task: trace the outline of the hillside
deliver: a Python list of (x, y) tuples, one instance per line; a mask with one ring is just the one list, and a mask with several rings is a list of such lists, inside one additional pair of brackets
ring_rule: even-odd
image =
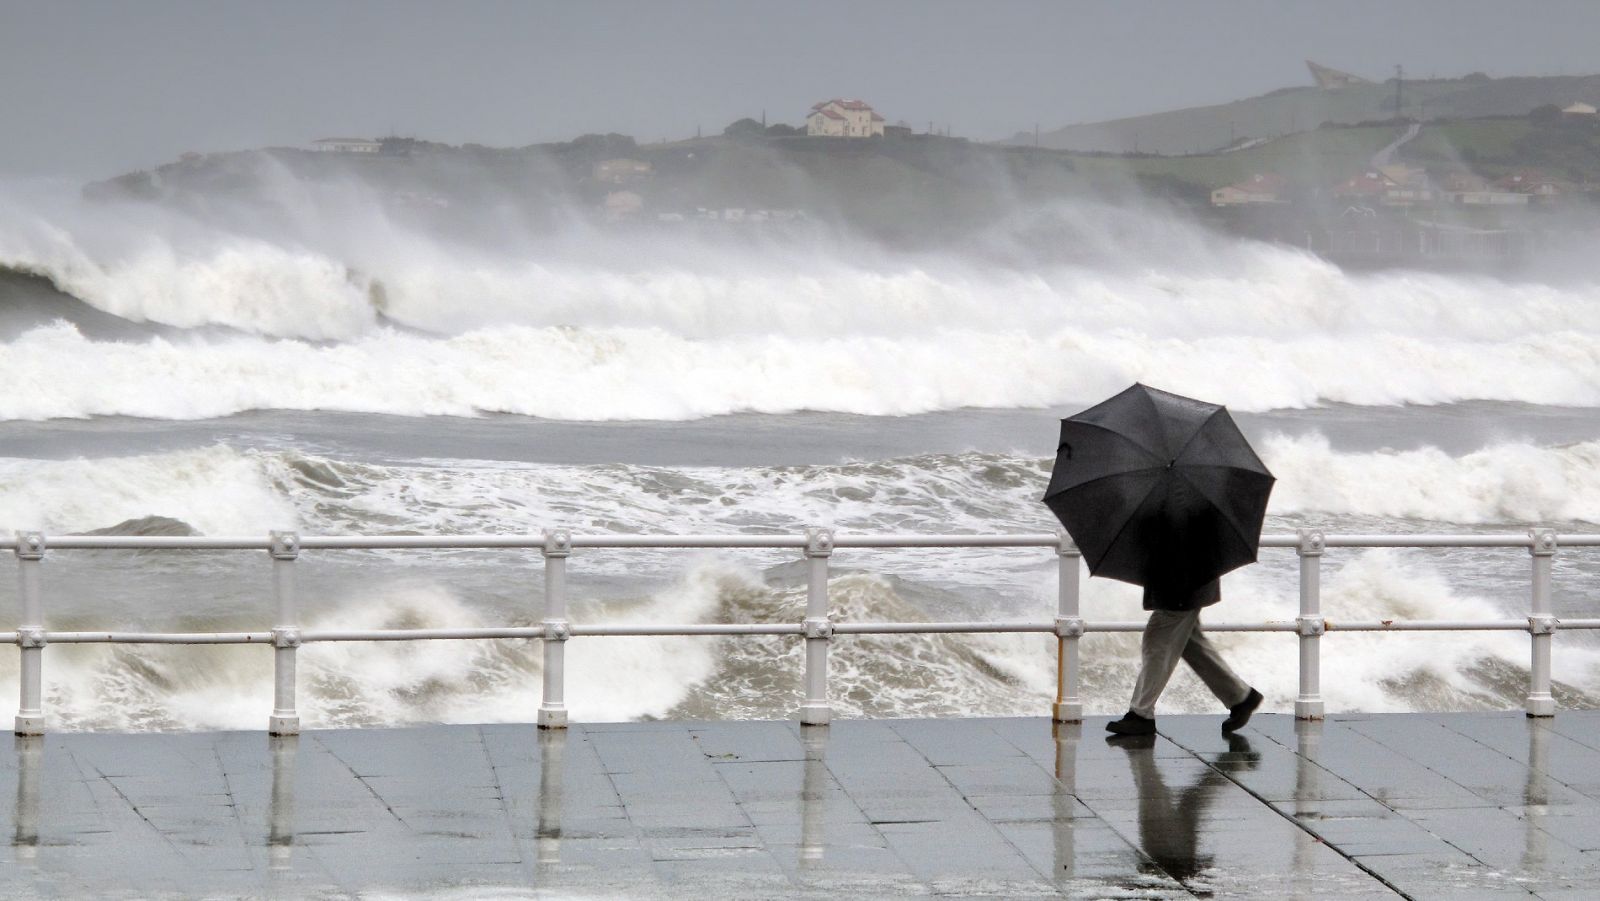
[(1468, 169), (1485, 177), (1496, 178), (1518, 170), (1532, 170), (1582, 187), (1600, 183), (1600, 122), (1551, 120), (1540, 121), (1527, 117), (1446, 122), (1425, 126), (1418, 136), (1399, 150), (1400, 160), (1429, 169)]
[[(1372, 157), (1407, 131), (1406, 123), (1390, 122), (1302, 131), (1227, 153), (1176, 156), (1096, 154), (971, 142), (922, 134), (866, 140), (788, 136), (720, 137), (641, 145), (622, 135), (591, 135), (569, 142), (516, 148), (456, 147), (417, 141), (392, 141), (381, 154), (322, 153), (290, 148), (201, 156), (89, 186), (89, 196), (135, 198), (211, 216), (222, 205), (242, 207), (251, 217), (290, 220), (301, 213), (282, 199), (287, 177), (316, 205), (375, 204), (389, 217), (443, 234), (477, 235), (507, 220), (534, 233), (560, 233), (586, 221), (611, 228), (639, 225), (658, 230), (714, 230), (757, 237), (837, 227), (899, 245), (942, 246), (969, 241), (993, 223), (1072, 197), (1125, 202), (1153, 196), (1190, 207), (1222, 228), (1271, 239), (1302, 228), (1299, 219), (1318, 216), (1331, 186), (1371, 168)], [(1564, 183), (1561, 207), (1576, 207), (1600, 198), (1600, 123), (1546, 114), (1536, 116), (1431, 122), (1399, 149), (1396, 160), (1427, 168), (1436, 177), (1466, 168), (1491, 179), (1518, 169), (1535, 169)], [(1285, 179), (1284, 205), (1241, 212), (1211, 209), (1211, 191), (1267, 173)], [(615, 180), (602, 174), (608, 161), (638, 168), (638, 174)]]
[[(1324, 123), (1347, 124), (1395, 119), (1393, 79), (1382, 83), (1353, 84), (1331, 90), (1312, 86), (1280, 89), (1257, 97), (1221, 104), (1064, 127), (1039, 134), (1040, 147), (1093, 152), (1174, 154), (1209, 153), (1254, 138), (1268, 138), (1312, 130)], [(1600, 106), (1600, 75), (1498, 78), (1477, 75), (1454, 79), (1405, 80), (1401, 116), (1418, 120), (1523, 115), (1544, 104), (1563, 106), (1580, 100)], [(1033, 134), (1018, 134), (1006, 144), (1033, 145)]]

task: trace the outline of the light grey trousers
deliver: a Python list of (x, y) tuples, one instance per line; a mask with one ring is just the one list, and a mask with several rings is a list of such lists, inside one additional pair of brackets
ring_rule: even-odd
[(1141, 667), (1135, 686), (1130, 709), (1142, 717), (1153, 718), (1155, 705), (1180, 660), (1186, 661), (1213, 694), (1228, 707), (1235, 706), (1248, 696), (1250, 688), (1223, 660), (1200, 629), (1200, 609), (1186, 611), (1153, 611), (1142, 636)]

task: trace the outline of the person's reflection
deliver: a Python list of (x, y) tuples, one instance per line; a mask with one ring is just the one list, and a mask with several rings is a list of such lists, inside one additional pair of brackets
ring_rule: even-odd
[[(1139, 799), (1139, 832), (1143, 851), (1155, 865), (1195, 894), (1208, 895), (1210, 890), (1200, 884), (1190, 885), (1191, 880), (1211, 866), (1212, 856), (1199, 853), (1199, 830), (1201, 817), (1214, 792), (1230, 780), (1217, 767), (1207, 766), (1197, 782), (1176, 795), (1166, 785), (1154, 752), (1157, 735), (1108, 738), (1108, 743), (1127, 751)], [(1228, 735), (1229, 751), (1219, 759), (1218, 764), (1254, 766), (1258, 758), (1243, 735)]]
[(39, 843), (39, 827), (40, 787), (44, 736), (17, 736), (14, 741), (18, 766), (17, 794), (13, 843), (15, 860), (20, 864), (32, 865), (35, 860)]

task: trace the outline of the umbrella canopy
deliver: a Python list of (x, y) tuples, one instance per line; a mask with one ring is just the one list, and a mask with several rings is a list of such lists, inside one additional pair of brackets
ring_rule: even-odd
[(1044, 500), (1080, 548), (1091, 574), (1176, 591), (1196, 588), (1233, 569), (1255, 561), (1268, 497), (1275, 481), (1223, 407), (1136, 384), (1112, 398), (1062, 421), (1057, 458)]

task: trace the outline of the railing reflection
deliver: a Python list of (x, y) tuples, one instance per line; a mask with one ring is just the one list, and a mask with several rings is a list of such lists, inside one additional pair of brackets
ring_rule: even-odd
[(295, 762), (298, 749), (298, 735), (268, 737), (272, 767), (271, 791), (268, 812), (268, 834), (267, 839), (269, 868), (275, 871), (287, 870), (291, 867), (296, 834), (294, 826)]
[(1076, 875), (1077, 763), (1078, 746), (1082, 735), (1082, 723), (1052, 723), (1052, 731), (1055, 747), (1054, 773), (1057, 783), (1052, 795), (1054, 868), (1057, 885), (1067, 885)]
[(1550, 792), (1548, 764), (1551, 723), (1530, 718), (1527, 722), (1528, 730), (1528, 770), (1524, 790), (1524, 803), (1525, 847), (1522, 862), (1525, 871), (1539, 871), (1543, 869), (1548, 857), (1548, 834), (1543, 827), (1545, 818), (1549, 815)]
[(13, 844), (15, 860), (20, 864), (34, 866), (37, 858), (39, 839), (40, 798), (43, 758), (43, 736), (18, 736), (13, 740), (18, 766), (18, 774)]
[(824, 860), (826, 842), (825, 828), (827, 795), (830, 777), (826, 764), (826, 755), (829, 729), (803, 725), (800, 730), (804, 753), (804, 764), (800, 796), (801, 834), (799, 865), (804, 868), (817, 866)]
[(536, 860), (541, 869), (561, 863), (561, 853), (564, 761), (567, 736), (566, 730), (541, 730), (538, 734), (540, 754), (540, 782), (536, 832)]

